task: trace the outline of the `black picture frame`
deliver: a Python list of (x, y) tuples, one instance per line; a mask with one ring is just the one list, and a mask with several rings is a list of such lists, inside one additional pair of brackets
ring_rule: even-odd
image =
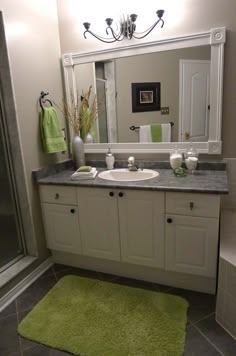
[(143, 83), (132, 83), (132, 112), (137, 112), (156, 111), (160, 111), (161, 109), (161, 87), (160, 82), (145, 82)]

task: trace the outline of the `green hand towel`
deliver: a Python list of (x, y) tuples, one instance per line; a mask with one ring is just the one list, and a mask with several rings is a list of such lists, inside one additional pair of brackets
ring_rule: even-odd
[(151, 134), (152, 142), (162, 142), (162, 133), (161, 124), (152, 124), (150, 125), (151, 127)]
[(57, 152), (66, 151), (66, 145), (61, 128), (60, 127), (59, 120), (57, 114), (57, 113), (54, 107), (48, 107), (50, 108), (45, 107), (44, 110), (41, 111), (39, 115), (40, 117), (40, 121), (41, 137), (43, 149), (45, 153), (53, 153)]

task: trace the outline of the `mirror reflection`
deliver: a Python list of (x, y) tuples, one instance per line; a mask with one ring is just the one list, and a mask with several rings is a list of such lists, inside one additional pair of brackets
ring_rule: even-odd
[[(105, 143), (172, 142), (207, 142), (208, 138), (210, 103), (210, 70), (211, 50), (210, 45), (179, 49), (115, 59), (106, 61), (75, 65), (75, 76), (79, 97), (91, 85), (97, 97), (98, 109), (98, 119), (92, 134), (94, 135), (94, 142)], [(156, 104), (160, 101), (160, 107)]]

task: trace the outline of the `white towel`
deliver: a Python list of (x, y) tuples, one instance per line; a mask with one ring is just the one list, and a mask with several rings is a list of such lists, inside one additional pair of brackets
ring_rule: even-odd
[(141, 126), (140, 127), (139, 133), (140, 143), (148, 143), (152, 142), (151, 131), (150, 125), (143, 125)]
[[(151, 126), (149, 125), (142, 125), (141, 127), (140, 125), (139, 138), (140, 143), (151, 143), (152, 141), (151, 130)], [(162, 136), (162, 142), (171, 142), (171, 127), (170, 123), (166, 123), (168, 124), (161, 124)]]
[(162, 136), (162, 142), (171, 142), (171, 124), (169, 123), (165, 124), (161, 124)]
[(72, 180), (77, 180), (90, 179), (94, 179), (96, 176), (98, 172), (97, 171), (95, 167), (93, 167), (90, 172), (79, 172), (77, 171), (72, 174), (71, 177)]

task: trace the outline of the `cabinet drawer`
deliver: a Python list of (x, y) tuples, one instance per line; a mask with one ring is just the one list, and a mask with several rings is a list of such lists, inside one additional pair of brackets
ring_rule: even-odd
[(220, 208), (220, 196), (216, 195), (202, 194), (180, 193), (166, 193), (166, 212), (172, 214), (176, 214), (193, 216), (206, 217), (218, 217)]
[(51, 185), (45, 185), (41, 186), (40, 187), (40, 193), (41, 201), (43, 202), (61, 204), (77, 205), (76, 188), (72, 187), (59, 186)]

